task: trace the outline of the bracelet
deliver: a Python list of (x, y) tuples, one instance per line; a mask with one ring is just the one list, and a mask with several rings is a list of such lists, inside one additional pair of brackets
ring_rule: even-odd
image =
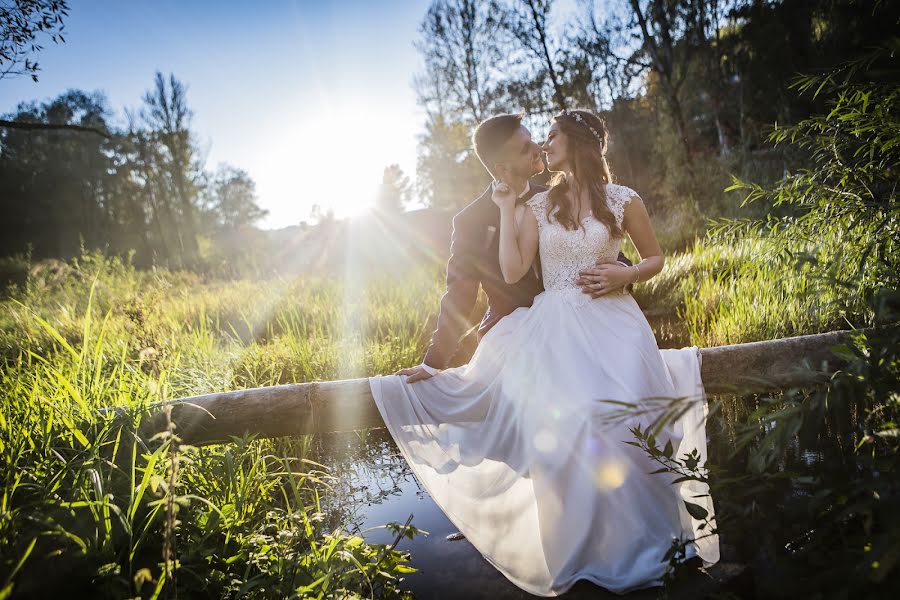
[(636, 264), (632, 267), (636, 270), (637, 274), (636, 278), (631, 283), (635, 283), (639, 282), (641, 274), (640, 271), (639, 266)]

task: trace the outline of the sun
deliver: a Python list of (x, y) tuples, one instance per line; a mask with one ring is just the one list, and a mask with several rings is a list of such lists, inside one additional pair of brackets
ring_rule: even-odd
[(333, 107), (326, 111), (304, 111), (291, 125), (276, 133), (280, 141), (270, 149), (277, 157), (278, 166), (277, 181), (270, 191), (271, 197), (283, 199), (298, 198), (307, 212), (316, 204), (322, 213), (332, 212), (336, 218), (355, 217), (368, 212), (374, 205), (385, 167), (397, 163), (408, 145), (402, 135), (413, 136), (414, 132), (397, 132), (392, 108), (387, 107), (381, 112), (376, 106), (368, 105), (364, 107)]
[(357, 216), (366, 212), (373, 206), (380, 181), (384, 158), (380, 156), (374, 144), (360, 135), (352, 123), (342, 119), (332, 118), (306, 124), (301, 130), (300, 138), (306, 142), (300, 152), (301, 158), (300, 163), (306, 168), (305, 190), (324, 211), (332, 210), (337, 218)]
[(399, 164), (409, 178), (415, 180), (417, 128), (408, 111), (358, 90), (343, 90), (343, 94), (321, 92), (316, 101), (298, 102), (295, 111), (273, 116), (258, 132), (249, 151), (248, 170), (257, 182), (257, 192), (262, 206), (270, 211), (263, 226), (276, 228), (294, 225), (311, 219), (314, 205), (321, 214), (333, 213), (338, 220), (363, 215), (374, 206), (386, 166)]

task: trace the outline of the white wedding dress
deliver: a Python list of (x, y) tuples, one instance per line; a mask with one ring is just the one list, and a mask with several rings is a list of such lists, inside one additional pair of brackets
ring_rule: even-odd
[[(660, 584), (667, 566), (663, 559), (674, 538), (700, 538), (704, 534), (687, 513), (683, 499), (713, 512), (706, 486), (693, 482), (672, 485), (673, 475), (650, 473), (660, 467), (641, 450), (624, 442), (634, 439), (628, 428), (639, 423), (646, 425), (653, 416), (631, 416), (624, 422), (610, 422), (609, 415), (623, 407), (604, 400), (659, 406), (659, 398), (692, 398), (688, 412), (657, 436), (661, 448), (669, 437), (679, 457), (696, 447), (705, 463), (704, 399), (697, 349), (659, 350), (650, 326), (632, 296), (620, 291), (593, 300), (574, 284), (580, 270), (592, 266), (600, 256), (616, 259), (621, 245), (593, 215), (583, 221), (584, 228), (572, 231), (546, 219), (547, 192), (536, 195), (527, 203), (539, 222), (539, 248), (545, 291), (537, 296), (531, 308), (520, 308), (503, 319), (484, 336), (470, 362), (411, 385), (401, 376), (371, 377), (371, 391), (388, 428), (409, 465), (440, 508), (478, 550), (513, 583), (531, 593), (544, 596), (560, 595), (581, 578), (618, 593)], [(635, 193), (625, 186), (607, 185), (609, 207), (621, 224), (625, 205)], [(699, 555), (707, 565), (718, 560), (718, 539), (711, 535), (690, 546), (688, 556)]]

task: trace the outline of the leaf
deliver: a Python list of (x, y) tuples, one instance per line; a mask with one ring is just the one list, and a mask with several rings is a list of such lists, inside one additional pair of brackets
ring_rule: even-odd
[(704, 520), (708, 515), (708, 511), (704, 508), (697, 504), (685, 501), (684, 502), (687, 510), (691, 517), (698, 520)]
[(6, 582), (2, 590), (0, 590), (0, 598), (6, 598), (11, 595), (13, 588), (15, 576), (25, 563), (33, 551), (37, 541), (37, 536), (31, 540), (31, 541), (24, 553), (7, 577)]

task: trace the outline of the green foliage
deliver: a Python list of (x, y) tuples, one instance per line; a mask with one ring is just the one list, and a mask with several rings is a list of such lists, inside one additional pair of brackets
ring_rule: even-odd
[[(900, 409), (900, 354), (900, 330), (896, 326), (881, 332), (859, 333), (851, 345), (833, 349), (850, 362), (832, 378), (828, 388), (803, 392), (796, 390), (758, 400), (757, 407), (735, 429), (736, 448), (730, 460), (718, 460), (710, 468), (711, 493), (716, 502), (718, 531), (746, 557), (767, 555), (776, 563), (771, 572), (757, 575), (757, 584), (765, 597), (789, 597), (799, 594), (821, 594), (825, 597), (845, 597), (851, 593), (874, 598), (888, 594), (900, 566), (900, 511), (895, 498), (900, 485), (900, 439), (896, 433)], [(795, 457), (799, 449), (814, 448), (824, 455), (811, 468)]]
[[(852, 343), (832, 349), (846, 363), (824, 389), (789, 390), (768, 397), (718, 400), (712, 409), (729, 415), (725, 433), (733, 442), (732, 457), (709, 464), (711, 493), (717, 504), (718, 531), (745, 556), (767, 570), (755, 576), (757, 593), (765, 597), (793, 597), (799, 594), (823, 597), (889, 597), (900, 566), (900, 511), (896, 500), (900, 484), (900, 394), (900, 258), (896, 249), (900, 231), (896, 185), (900, 156), (896, 54), (897, 38), (823, 75), (797, 78), (795, 89), (826, 96), (826, 111), (771, 134), (772, 142), (796, 144), (807, 152), (812, 164), (785, 177), (771, 188), (735, 180), (733, 188), (747, 191), (747, 202), (766, 201), (782, 212), (761, 221), (722, 222), (712, 242), (694, 249), (695, 260), (719, 246), (739, 254), (749, 247), (756, 255), (735, 262), (719, 261), (719, 275), (708, 272), (695, 280), (685, 257), (676, 265), (693, 284), (671, 283), (672, 272), (655, 285), (660, 294), (682, 293), (681, 309), (694, 337), (721, 342), (736, 342), (747, 336), (808, 332), (812, 328), (833, 328), (839, 318), (854, 326), (878, 326), (856, 332)], [(646, 431), (636, 430), (634, 443), (663, 464), (663, 472), (684, 475), (686, 464), (673, 459)], [(817, 455), (812, 468), (802, 459)], [(691, 516), (703, 520), (706, 516), (695, 510)]]
[(421, 137), (417, 168), (421, 196), (425, 197), (431, 206), (438, 208), (459, 210), (483, 192), (490, 181), (490, 176), (474, 153), (471, 143), (471, 133), (475, 124), (467, 121), (452, 120), (442, 115), (438, 115), (427, 124), (425, 134)]
[(42, 37), (48, 37), (54, 43), (66, 42), (63, 33), (65, 20), (68, 16), (68, 4), (63, 0), (15, 0), (0, 7), (0, 80), (11, 75), (28, 75), (33, 81), (38, 82), (39, 63), (32, 57), (43, 49), (40, 43)]
[[(222, 446), (193, 448), (180, 444), (175, 430), (145, 444), (134, 436), (146, 405), (164, 398), (256, 385), (392, 371), (416, 361), (424, 341), (425, 307), (437, 302), (441, 287), (429, 271), (402, 286), (383, 281), (351, 294), (331, 280), (203, 282), (194, 274), (136, 270), (128, 261), (88, 254), (52, 269), (34, 270), (26, 283), (1, 305), (2, 341), (0, 435), (0, 586), (15, 598), (59, 594), (114, 598), (180, 593), (189, 597), (399, 597), (398, 583), (409, 570), (407, 555), (390, 546), (369, 545), (327, 518), (320, 501), (329, 499), (336, 482), (321, 466), (308, 461), (305, 439), (268, 441), (244, 439)], [(397, 536), (413, 536), (419, 531), (410, 524), (395, 527)], [(354, 345), (364, 349), (350, 358), (344, 352)], [(117, 412), (98, 412), (105, 407), (119, 407)]]
[(896, 53), (900, 45), (900, 37), (892, 40), (824, 75), (799, 77), (792, 86), (797, 90), (827, 96), (827, 113), (814, 115), (793, 126), (777, 128), (769, 138), (776, 144), (789, 142), (807, 151), (814, 166), (798, 170), (770, 189), (735, 179), (731, 189), (746, 190), (745, 203), (764, 201), (789, 211), (787, 216), (749, 225), (743, 229), (768, 230), (775, 239), (794, 245), (806, 245), (817, 249), (817, 253), (805, 252), (797, 258), (809, 263), (819, 275), (860, 291), (872, 290), (893, 280), (900, 264), (897, 244), (900, 239), (900, 203), (897, 196), (897, 180), (900, 174), (900, 91), (896, 82)]
[[(20, 103), (0, 128), (0, 209), (5, 217), (0, 224), (0, 254), (9, 255), (29, 251), (36, 259), (77, 257), (83, 247), (122, 254), (134, 252), (140, 265), (169, 264), (201, 270), (217, 258), (215, 251), (199, 255), (199, 237), (216, 242), (214, 246), (239, 259), (238, 242), (227, 238), (259, 220), (265, 213), (257, 204), (253, 180), (241, 170), (223, 165), (216, 173), (206, 173), (199, 159), (200, 153), (191, 125), (185, 85), (173, 76), (165, 78), (158, 72), (152, 90), (145, 94), (139, 118), (131, 118), (128, 131), (116, 130), (112, 124), (116, 117), (103, 94), (71, 90), (45, 102)], [(239, 251), (247, 255), (248, 244), (243, 243)], [(98, 133), (73, 130), (78, 127), (91, 129)], [(257, 240), (248, 247), (259, 248)]]

